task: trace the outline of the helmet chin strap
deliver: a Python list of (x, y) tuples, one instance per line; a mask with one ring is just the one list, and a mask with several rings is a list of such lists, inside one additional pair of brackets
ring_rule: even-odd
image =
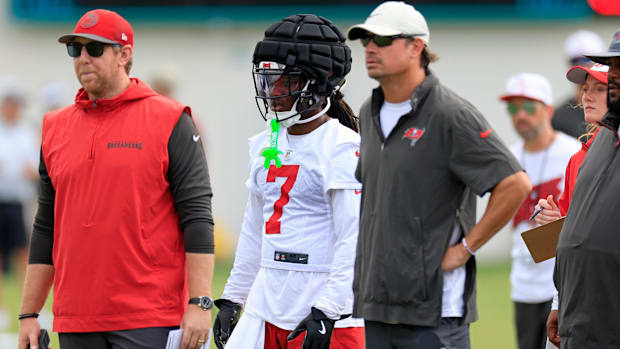
[(277, 116), (286, 116), (282, 121), (279, 121), (280, 126), (287, 128), (292, 126), (296, 124), (303, 124), (308, 123), (318, 118), (323, 115), (327, 112), (331, 105), (330, 97), (327, 97), (327, 103), (325, 107), (321, 111), (314, 115), (310, 117), (305, 119), (301, 119), (301, 113), (297, 112), (296, 109), (297, 102), (299, 101), (299, 97), (295, 102), (289, 111), (276, 113), (274, 112), (267, 112), (267, 119), (273, 119), (278, 120)]
[[(269, 110), (266, 113), (266, 119), (273, 119), (277, 120), (282, 127), (287, 128), (297, 123), (301, 117), (301, 113), (296, 110), (297, 104), (301, 98), (298, 97), (288, 111), (277, 112)], [(302, 89), (301, 92), (307, 91), (310, 84), (310, 80), (308, 80), (305, 85)]]
[(303, 124), (308, 123), (318, 118), (326, 113), (330, 107), (331, 106), (330, 97), (327, 97), (327, 102), (326, 107), (316, 114), (308, 118), (304, 119), (297, 120), (296, 124)]
[(297, 98), (289, 111), (275, 112), (270, 110), (266, 114), (267, 119), (272, 120), (276, 120), (281, 126), (286, 128), (291, 126), (296, 123), (297, 120), (301, 117), (300, 113), (296, 111), (296, 106), (300, 98)]

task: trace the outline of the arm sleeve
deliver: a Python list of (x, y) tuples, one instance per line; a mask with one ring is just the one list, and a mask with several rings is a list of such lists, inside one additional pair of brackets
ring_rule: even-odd
[(316, 308), (324, 312), (326, 316), (332, 319), (337, 320), (351, 310), (353, 296), (352, 289), (354, 267), (359, 226), (360, 194), (355, 194), (354, 190), (332, 190), (330, 192), (335, 232), (336, 232), (334, 259), (326, 287), (324, 288), (315, 305)]
[(221, 298), (229, 300), (239, 304), (244, 304), (251, 287), (259, 270), (261, 262), (262, 232), (263, 218), (262, 214), (263, 204), (261, 197), (254, 193), (250, 192), (246, 208), (242, 227), (236, 251), (234, 264), (226, 284)]
[(214, 253), (213, 219), (211, 209), (212, 192), (206, 158), (201, 140), (189, 114), (184, 111), (172, 132), (168, 143), (169, 165), (167, 174), (176, 209), (179, 217), (179, 225), (184, 234), (185, 251), (192, 253)]
[(552, 301), (551, 311), (552, 310), (559, 310), (559, 294), (557, 290), (555, 290), (554, 295)]
[(38, 207), (34, 222), (33, 230), (30, 245), (29, 260), (29, 264), (46, 264), (53, 265), (52, 255), (54, 234), (54, 213), (55, 191), (48, 173), (41, 150), (40, 156), (39, 171), (40, 179), (39, 184)]
[(507, 177), (523, 169), (495, 132), (481, 115), (471, 107), (464, 109), (456, 118), (451, 128), (452, 145), (450, 159), (450, 170), (477, 194), (481, 196), (490, 191), (500, 182)]

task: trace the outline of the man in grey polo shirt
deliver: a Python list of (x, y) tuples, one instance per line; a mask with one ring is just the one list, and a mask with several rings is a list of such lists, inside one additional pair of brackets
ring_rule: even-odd
[(609, 65), (608, 82), (608, 112), (600, 123), (600, 130), (591, 146), (579, 172), (568, 212), (558, 241), (554, 279), (559, 295), (559, 331), (562, 349), (620, 348), (620, 292), (620, 240), (619, 236), (620, 218), (618, 211), (620, 204), (620, 157), (618, 128), (620, 124), (620, 29), (614, 34), (608, 52), (586, 56), (595, 62)]
[[(470, 348), (469, 323), (478, 319), (475, 304), (475, 262), (472, 255), (512, 217), (532, 187), (519, 164), (479, 112), (469, 103), (441, 85), (427, 65), (437, 57), (428, 50), (429, 33), (425, 18), (411, 6), (401, 2), (385, 2), (377, 7), (363, 24), (351, 27), (347, 35), (350, 40), (360, 39), (365, 48), (365, 60), (369, 76), (381, 84), (361, 108), (360, 117), (361, 151), (356, 176), (363, 184), (360, 224), (354, 283), (354, 316), (365, 318), (367, 348), (408, 348), (433, 349), (445, 346), (452, 348)], [(479, 223), (475, 224), (475, 194), (481, 195), (491, 192), (488, 208)]]

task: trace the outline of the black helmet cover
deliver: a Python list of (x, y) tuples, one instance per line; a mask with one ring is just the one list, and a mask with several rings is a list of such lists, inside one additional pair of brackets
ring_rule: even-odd
[(350, 48), (345, 44), (345, 36), (338, 28), (325, 18), (309, 14), (299, 14), (290, 16), (270, 26), (265, 32), (264, 38), (257, 43), (253, 56), (253, 62), (255, 66), (263, 61), (271, 61), (286, 65), (288, 67), (296, 67), (306, 74), (311, 80), (308, 90), (319, 96), (330, 96), (338, 86), (343, 85), (345, 75), (350, 72), (352, 60)]

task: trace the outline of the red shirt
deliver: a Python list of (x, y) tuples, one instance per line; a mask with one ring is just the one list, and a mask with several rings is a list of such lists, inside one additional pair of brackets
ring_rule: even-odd
[(180, 324), (187, 300), (184, 244), (167, 179), (168, 159), (167, 144), (173, 129), (184, 109), (190, 111), (178, 102), (158, 95), (139, 79), (131, 79), (131, 84), (122, 94), (111, 99), (91, 101), (83, 89), (78, 92), (74, 105), (47, 114), (44, 120), (42, 136), (42, 154), (55, 191), (53, 260), (55, 269), (54, 282), (54, 332), (96, 332), (160, 326), (176, 326)]
[(598, 133), (598, 128), (592, 137), (584, 144), (582, 144), (582, 148), (571, 157), (567, 166), (565, 176), (565, 187), (563, 192), (558, 201), (558, 205), (562, 216), (566, 216), (568, 210), (570, 205), (573, 190), (576, 182), (580, 167), (584, 160), (588, 150), (595, 137)]

